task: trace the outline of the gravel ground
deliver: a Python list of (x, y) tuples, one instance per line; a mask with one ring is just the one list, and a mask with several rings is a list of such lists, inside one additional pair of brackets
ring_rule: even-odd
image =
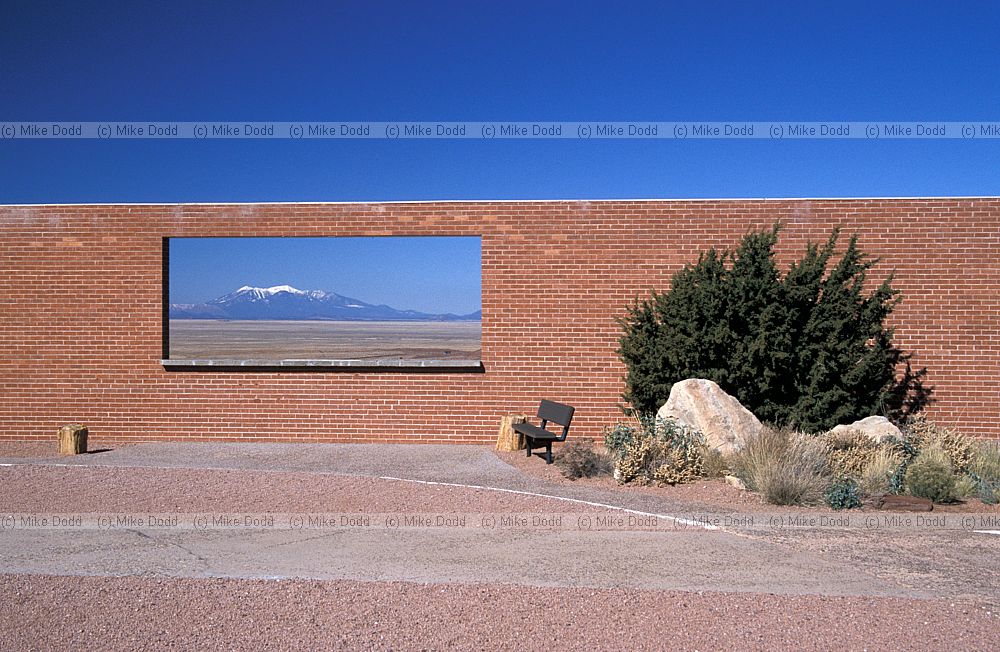
[(863, 570), (887, 584), (908, 587), (928, 594), (962, 600), (974, 600), (1000, 612), (1000, 536), (941, 531), (919, 532), (866, 531), (829, 528), (793, 529), (760, 532), (753, 537), (761, 541), (804, 552), (813, 552), (825, 559)]
[(49, 441), (0, 441), (0, 458), (52, 458), (59, 457), (57, 443), (51, 440)]
[[(303, 472), (271, 472), (252, 470), (221, 470), (108, 467), (25, 466), (0, 467), (0, 511), (34, 513), (50, 511), (75, 512), (126, 511), (187, 512), (203, 511), (314, 512), (402, 512), (551, 511), (553, 506), (550, 499), (500, 492), (485, 492), (478, 489), (398, 482), (362, 476), (323, 475)], [(561, 501), (558, 511), (582, 511), (584, 506)]]
[[(91, 445), (91, 454), (57, 457), (51, 447), (45, 450), (45, 456), (30, 460), (36, 463), (103, 466), (265, 470), (403, 477), (476, 484), (520, 483), (533, 481), (496, 457), (489, 447), (445, 444), (310, 444), (189, 443), (164, 442), (123, 446)], [(13, 443), (7, 447), (8, 454), (0, 447), (0, 463), (6, 457), (23, 462), (25, 457), (33, 457), (31, 450), (40, 450), (36, 441), (23, 444)]]
[[(576, 514), (622, 516), (622, 512), (528, 495), (362, 477), (267, 471), (23, 465), (0, 468), (0, 531), (0, 556), (8, 573), (107, 575), (161, 575), (178, 577), (286, 578), (448, 582), (513, 582), (543, 586), (632, 587), (668, 590), (723, 590), (807, 594), (820, 584), (828, 595), (929, 596), (926, 592), (873, 582), (872, 577), (853, 568), (830, 564), (817, 556), (723, 532), (691, 528), (674, 529), (625, 524), (606, 528), (579, 527)], [(113, 527), (53, 530), (12, 523), (9, 514), (49, 515), (56, 513), (107, 515), (185, 514), (180, 528), (165, 529), (130, 523)], [(192, 528), (191, 511), (219, 514), (277, 512), (275, 528)], [(372, 522), (344, 527), (293, 527), (288, 512), (345, 514), (356, 513)], [(464, 521), (456, 526), (380, 524), (379, 517), (394, 513), (426, 515), (443, 513), (459, 516)], [(558, 517), (559, 526), (482, 524), (479, 514)], [(526, 550), (544, 551), (524, 558)]]
[[(710, 649), (947, 649), (990, 650), (999, 648), (1000, 538), (957, 532), (866, 531), (831, 528), (775, 529), (747, 527), (738, 532), (595, 534), (537, 535), (554, 547), (540, 558), (558, 559), (559, 567), (519, 562), (528, 534), (499, 532), (478, 540), (474, 532), (413, 531), (387, 539), (378, 534), (301, 537), (289, 532), (237, 537), (220, 532), (188, 537), (122, 532), (116, 541), (67, 533), (0, 532), (0, 544), (7, 547), (0, 573), (0, 649), (150, 648), (421, 649), (513, 648)], [(498, 456), (483, 447), (286, 445), (136, 445), (91, 455), (55, 459), (50, 446), (0, 445), (0, 478), (0, 512), (193, 511), (336, 512), (574, 512), (594, 509), (532, 496), (378, 479), (377, 475), (479, 484), (574, 497), (664, 513), (701, 510), (753, 512), (756, 499), (715, 481), (669, 490), (617, 487), (605, 480), (571, 482), (540, 461), (515, 454)], [(307, 564), (329, 564), (353, 564), (357, 574), (309, 575)], [(270, 564), (323, 579), (261, 580)], [(223, 560), (221, 577), (204, 580), (209, 550)], [(96, 570), (74, 570), (74, 562), (103, 557), (113, 562)], [(241, 558), (258, 554), (259, 574), (242, 575)], [(67, 570), (49, 571), (62, 558)], [(595, 567), (602, 577), (587, 579)]]
[[(527, 458), (523, 452), (516, 453), (496, 452), (496, 456), (519, 471), (524, 476), (534, 478), (554, 488), (576, 490), (587, 489), (613, 492), (622, 496), (650, 496), (678, 509), (688, 511), (695, 509), (702, 511), (722, 513), (733, 512), (773, 512), (776, 507), (762, 503), (758, 494), (737, 489), (720, 478), (707, 478), (690, 483), (664, 487), (631, 485), (620, 486), (610, 475), (572, 480), (563, 476), (557, 464), (547, 465), (537, 458)], [(975, 498), (950, 504), (939, 504), (934, 506), (934, 513), (1000, 513), (1000, 504), (987, 505)], [(781, 511), (832, 514), (832, 510), (826, 507), (782, 506)]]
[(80, 578), (10, 575), (0, 577), (0, 620), (6, 624), (1, 635), (6, 650), (95, 648), (123, 650), (223, 648), (233, 650), (268, 649), (501, 649), (762, 650), (785, 649), (812, 650), (991, 650), (1000, 644), (998, 615), (969, 604), (918, 600), (668, 592), (619, 589), (601, 590), (559, 589), (501, 585), (426, 585), (409, 583), (159, 579), (132, 577)]

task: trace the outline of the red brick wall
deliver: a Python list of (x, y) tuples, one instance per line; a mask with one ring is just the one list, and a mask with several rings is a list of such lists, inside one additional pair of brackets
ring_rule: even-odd
[[(617, 317), (633, 297), (651, 288), (667, 288), (671, 274), (709, 245), (732, 247), (745, 231), (783, 220), (782, 254), (799, 255), (807, 239), (824, 240), (834, 224), (860, 233), (863, 250), (882, 259), (876, 276), (895, 270), (905, 301), (895, 314), (898, 343), (916, 353), (915, 363), (928, 366), (937, 401), (930, 411), (935, 419), (977, 435), (1000, 436), (1000, 199), (861, 199), (857, 200), (587, 201), (352, 204), (61, 206), (0, 206), (0, 439), (52, 438), (62, 423), (84, 422), (95, 436), (105, 440), (204, 439), (307, 441), (492, 442), (500, 415), (520, 411), (532, 412), (542, 396), (577, 406), (575, 434), (595, 436), (621, 415), (617, 407), (623, 370), (616, 357)], [(175, 236), (429, 235), (482, 235), (483, 260), (483, 374), (168, 372), (161, 365), (161, 238)]]

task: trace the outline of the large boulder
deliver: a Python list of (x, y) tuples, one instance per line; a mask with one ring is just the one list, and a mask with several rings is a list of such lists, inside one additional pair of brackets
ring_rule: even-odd
[(722, 390), (715, 382), (704, 379), (687, 379), (674, 384), (667, 402), (658, 410), (657, 417), (671, 418), (702, 433), (708, 446), (724, 453), (730, 453), (741, 448), (747, 437), (758, 434), (763, 427), (760, 421), (734, 397)]
[(830, 431), (830, 434), (837, 435), (845, 435), (852, 431), (857, 431), (866, 435), (876, 443), (880, 443), (890, 437), (902, 439), (902, 432), (884, 416), (871, 416), (849, 424), (844, 424), (836, 426)]

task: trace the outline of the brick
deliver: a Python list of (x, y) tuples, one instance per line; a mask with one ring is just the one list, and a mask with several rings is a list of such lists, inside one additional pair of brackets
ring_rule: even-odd
[[(930, 416), (973, 435), (1000, 437), (1000, 198), (945, 199), (369, 203), (345, 204), (0, 206), (0, 414), (6, 439), (48, 438), (60, 424), (82, 422), (100, 440), (379, 441), (492, 443), (501, 415), (533, 411), (542, 396), (578, 406), (574, 433), (594, 437), (621, 416), (618, 406), (624, 370), (614, 353), (618, 332), (614, 319), (634, 297), (668, 286), (671, 275), (709, 246), (734, 247), (743, 233), (781, 220), (785, 225), (778, 252), (782, 266), (801, 254), (806, 241), (824, 241), (835, 224), (859, 236), (863, 251), (881, 260), (872, 273), (872, 283), (894, 270), (904, 301), (893, 317), (898, 343), (914, 353), (914, 364), (929, 367), (928, 383), (936, 389)], [(167, 373), (159, 363), (161, 340), (161, 238), (177, 236), (250, 236), (473, 235), (482, 236), (484, 374), (274, 373)], [(558, 304), (522, 322), (513, 306), (535, 306), (541, 296), (558, 296)]]

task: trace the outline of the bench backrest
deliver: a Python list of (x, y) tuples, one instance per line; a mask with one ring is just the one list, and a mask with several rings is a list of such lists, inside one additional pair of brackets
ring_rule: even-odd
[(550, 421), (568, 429), (574, 414), (575, 408), (571, 406), (543, 399), (540, 403), (537, 415), (538, 418), (544, 421)]

